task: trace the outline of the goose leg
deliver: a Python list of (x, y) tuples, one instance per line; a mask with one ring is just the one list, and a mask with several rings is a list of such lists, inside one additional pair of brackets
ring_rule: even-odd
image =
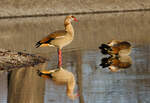
[(58, 49), (58, 67), (61, 67), (62, 65), (62, 54), (61, 49)]

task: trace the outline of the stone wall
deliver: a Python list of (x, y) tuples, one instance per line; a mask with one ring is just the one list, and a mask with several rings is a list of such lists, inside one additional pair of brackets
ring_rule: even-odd
[(10, 16), (14, 16), (31, 15), (36, 15), (53, 14), (72, 13), (77, 13), (88, 12), (103, 11), (107, 11), (122, 10), (126, 10), (145, 9), (149, 9), (150, 7), (150, 1), (148, 0), (1, 0), (0, 3), (0, 17)]

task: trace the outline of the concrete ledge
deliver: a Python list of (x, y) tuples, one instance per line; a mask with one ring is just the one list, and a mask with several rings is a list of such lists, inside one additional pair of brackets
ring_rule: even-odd
[(75, 1), (69, 0), (41, 0), (19, 0), (1, 0), (0, 3), (0, 17), (9, 16), (13, 16), (30, 15), (47, 14), (53, 14), (68, 13), (72, 13), (81, 12), (79, 13), (86, 12), (104, 11), (120, 10), (123, 10), (148, 9), (150, 8), (150, 1), (148, 0), (110, 0), (73, 0)]

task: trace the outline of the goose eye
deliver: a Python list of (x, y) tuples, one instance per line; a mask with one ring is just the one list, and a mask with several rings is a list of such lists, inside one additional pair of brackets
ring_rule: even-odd
[(72, 16), (70, 17), (74, 18), (76, 17)]

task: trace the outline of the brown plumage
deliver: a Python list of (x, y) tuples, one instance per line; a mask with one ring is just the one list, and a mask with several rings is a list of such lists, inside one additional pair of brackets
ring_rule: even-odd
[(132, 61), (131, 57), (127, 55), (127, 56), (113, 57), (112, 56), (105, 58), (104, 57), (101, 61), (100, 67), (101, 66), (104, 68), (108, 67), (111, 71), (115, 72), (121, 69), (125, 69), (130, 67), (132, 65)]
[(132, 60), (130, 56), (122, 56), (118, 58), (112, 58), (108, 60), (111, 61), (111, 65), (109, 67), (110, 70), (114, 72), (119, 71), (117, 70), (129, 68), (132, 64)]
[(64, 30), (60, 30), (50, 33), (49, 35), (45, 37), (41, 40), (37, 42), (35, 46), (37, 47), (35, 48), (41, 47), (46, 44), (48, 46), (54, 46), (60, 49), (61, 49), (72, 41), (74, 36), (74, 30), (71, 24), (72, 20), (77, 21), (77, 19), (73, 16), (69, 15), (71, 16), (67, 16), (64, 22), (65, 29)]
[(99, 48), (103, 51), (101, 52), (104, 52), (104, 54), (117, 55), (121, 56), (124, 55), (129, 55), (131, 53), (131, 49), (132, 47), (130, 43), (126, 41), (112, 40), (112, 41), (106, 44), (104, 44)]
[[(131, 48), (132, 48), (130, 43), (126, 41), (119, 41), (119, 42), (111, 46), (112, 50), (111, 52), (110, 50), (110, 54), (117, 54), (121, 56), (124, 55), (129, 55), (131, 52)], [(112, 40), (112, 42), (113, 42), (113, 41)], [(108, 43), (108, 45), (109, 45), (109, 44)]]
[(74, 93), (75, 83), (75, 79), (74, 75), (70, 72), (66, 70), (61, 67), (62, 68), (47, 71), (45, 70), (40, 71), (39, 73), (41, 77), (46, 78), (50, 78), (57, 84), (65, 84), (67, 88), (66, 87), (66, 92), (67, 96), (71, 99), (74, 99), (79, 96), (78, 95), (77, 93)]
[(69, 44), (73, 40), (74, 36), (74, 31), (73, 27), (71, 23), (73, 21), (77, 21), (77, 19), (73, 16), (70, 15), (66, 17), (64, 23), (65, 28), (64, 30), (60, 30), (50, 33), (50, 34), (39, 41), (37, 42), (35, 46), (37, 47), (35, 48), (49, 46), (53, 46), (57, 48), (58, 48), (58, 55), (59, 57), (58, 66), (61, 67), (62, 63), (61, 49), (65, 46)]
[(46, 46), (56, 46), (59, 47), (56, 45), (51, 43), (52, 41), (58, 39), (56, 38), (61, 38), (62, 37), (63, 39), (64, 35), (65, 37), (66, 31), (62, 30), (58, 31), (57, 31), (50, 34), (49, 35), (38, 42), (36, 44), (36, 48), (41, 47), (43, 47), (43, 45)]

